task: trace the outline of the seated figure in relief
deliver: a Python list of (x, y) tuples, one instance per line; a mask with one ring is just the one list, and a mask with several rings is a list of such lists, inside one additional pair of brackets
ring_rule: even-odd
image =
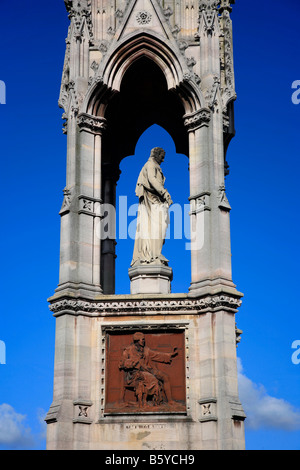
[[(118, 367), (125, 372), (125, 386), (133, 388), (140, 407), (147, 405), (147, 398), (150, 398), (154, 406), (161, 405), (166, 399), (169, 406), (175, 404), (172, 398), (169, 376), (155, 367), (154, 362), (171, 364), (173, 358), (178, 355), (177, 348), (171, 353), (166, 353), (154, 351), (145, 345), (145, 337), (142, 332), (138, 332), (133, 335), (133, 341), (129, 346), (124, 349), (121, 361)], [(124, 399), (124, 390), (123, 392), (123, 401)]]

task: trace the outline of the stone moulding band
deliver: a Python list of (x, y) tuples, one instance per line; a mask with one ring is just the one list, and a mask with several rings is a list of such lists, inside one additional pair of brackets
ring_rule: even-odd
[(119, 315), (131, 315), (142, 314), (146, 315), (166, 313), (181, 314), (195, 314), (204, 313), (207, 311), (226, 310), (232, 313), (236, 313), (242, 302), (239, 298), (227, 295), (207, 296), (201, 299), (187, 299), (165, 300), (143, 300), (121, 301), (97, 301), (74, 299), (70, 299), (66, 298), (52, 301), (49, 307), (54, 316), (59, 316), (65, 314), (71, 314), (75, 315), (82, 314), (101, 317)]
[(139, 322), (137, 323), (133, 322), (129, 324), (125, 323), (111, 324), (105, 324), (101, 325), (102, 335), (105, 335), (106, 333), (123, 332), (131, 333), (136, 331), (136, 330), (144, 332), (156, 332), (165, 331), (165, 332), (177, 330), (188, 330), (189, 326), (189, 322), (179, 321), (181, 322), (160, 323), (154, 322), (156, 323), (148, 323), (142, 326)]

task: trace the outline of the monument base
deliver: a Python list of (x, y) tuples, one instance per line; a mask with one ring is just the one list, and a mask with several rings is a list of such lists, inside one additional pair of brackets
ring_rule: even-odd
[[(241, 450), (245, 448), (244, 429), (245, 414), (238, 396), (237, 364), (236, 349), (237, 342), (236, 313), (241, 304), (240, 293), (228, 294), (221, 291), (193, 299), (186, 294), (106, 296), (100, 295), (93, 300), (75, 297), (67, 292), (56, 293), (50, 300), (50, 309), (56, 319), (56, 347), (53, 402), (46, 417), (48, 426), (47, 450), (172, 450)], [(142, 345), (145, 355), (151, 362), (151, 373), (134, 376), (126, 367), (134, 368), (140, 358), (139, 354), (134, 356), (134, 345), (136, 333), (143, 334), (145, 341)]]
[(128, 273), (131, 281), (131, 295), (142, 294), (171, 294), (171, 282), (173, 278), (173, 273), (172, 268), (162, 265), (140, 265), (129, 269)]

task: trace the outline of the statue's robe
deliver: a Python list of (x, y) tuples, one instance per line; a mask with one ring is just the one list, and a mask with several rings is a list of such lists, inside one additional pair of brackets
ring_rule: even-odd
[(142, 400), (143, 395), (145, 398), (149, 395), (154, 396), (154, 402), (159, 404), (163, 398), (161, 395), (164, 389), (164, 383), (168, 380), (168, 376), (164, 373), (156, 368), (153, 362), (169, 364), (171, 363), (172, 357), (170, 353), (165, 353), (152, 350), (146, 346), (141, 350), (138, 350), (133, 343), (125, 348), (119, 366), (120, 370), (124, 370), (126, 375), (125, 384), (133, 387), (137, 396)]
[(136, 188), (136, 194), (139, 198), (139, 205), (136, 236), (133, 258), (131, 266), (142, 264), (148, 264), (167, 265), (168, 261), (162, 254), (162, 249), (165, 239), (167, 229), (169, 222), (168, 210), (169, 206), (164, 197), (167, 191), (164, 187), (165, 179), (160, 166), (154, 158), (150, 157), (148, 161), (144, 166), (139, 176)]

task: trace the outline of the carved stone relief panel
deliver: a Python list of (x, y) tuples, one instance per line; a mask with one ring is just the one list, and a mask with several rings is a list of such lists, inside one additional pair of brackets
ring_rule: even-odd
[(104, 414), (122, 414), (173, 413), (186, 413), (186, 395), (185, 334), (184, 330), (177, 330), (157, 330), (107, 331), (106, 338), (105, 405)]

